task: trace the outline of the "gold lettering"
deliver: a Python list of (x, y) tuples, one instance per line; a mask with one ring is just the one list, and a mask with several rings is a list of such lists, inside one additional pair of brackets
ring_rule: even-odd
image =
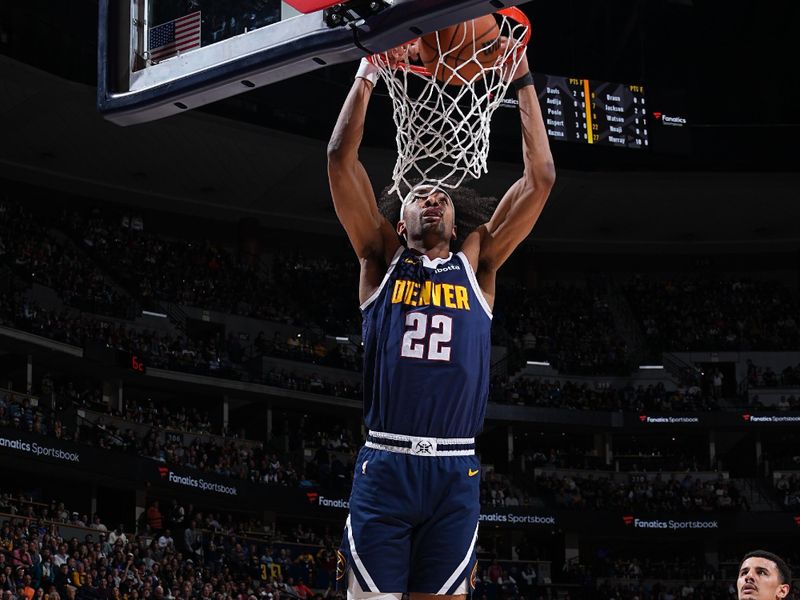
[(455, 287), (457, 307), (463, 310), (470, 310), (468, 298), (467, 288), (459, 285)]
[(411, 297), (414, 290), (414, 283), (409, 280), (406, 284), (406, 290), (405, 295), (403, 299), (403, 304), (411, 304)]
[(437, 306), (441, 306), (441, 284), (432, 284), (432, 295), (433, 305)]
[(442, 286), (444, 294), (444, 302), (446, 307), (451, 308), (456, 308), (456, 305), (454, 301), (454, 285), (450, 284), (443, 283)]
[(411, 287), (412, 287), (412, 291), (409, 303), (412, 306), (418, 306), (417, 298), (420, 287), (420, 284), (417, 282), (412, 282)]
[(406, 282), (398, 279), (395, 283), (391, 303), (399, 303), (402, 301), (404, 289)]
[(431, 300), (431, 280), (426, 280), (420, 292), (418, 306), (429, 305)]

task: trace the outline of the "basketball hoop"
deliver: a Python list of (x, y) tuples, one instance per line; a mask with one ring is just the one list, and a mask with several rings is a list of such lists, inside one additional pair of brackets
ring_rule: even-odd
[(471, 32), (473, 56), (463, 63), (469, 65), (471, 76), (461, 76), (460, 57), (454, 59), (453, 54), (460, 49), (444, 48), (437, 33), (438, 58), (435, 65), (418, 66), (410, 63), (408, 57), (392, 68), (387, 51), (371, 57), (388, 89), (393, 105), (393, 118), (397, 129), (396, 140), (398, 156), (393, 172), (393, 184), (389, 193), (396, 193), (402, 198), (419, 180), (451, 189), (457, 188), (467, 177), (478, 178), (487, 172), (491, 116), (502, 102), (510, 83), (502, 78), (506, 71), (513, 73), (521, 61), (531, 34), (530, 21), (518, 8), (506, 8), (497, 12), (499, 35), (507, 38), (508, 42), (492, 65), (482, 64), (477, 57), (483, 48), (476, 43), (474, 25)]

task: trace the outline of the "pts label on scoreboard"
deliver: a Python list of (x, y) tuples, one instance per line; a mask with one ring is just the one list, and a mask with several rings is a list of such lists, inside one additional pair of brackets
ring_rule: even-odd
[(647, 113), (643, 86), (621, 84), (542, 74), (535, 74), (534, 79), (548, 136), (555, 140), (618, 147), (641, 149), (648, 147)]

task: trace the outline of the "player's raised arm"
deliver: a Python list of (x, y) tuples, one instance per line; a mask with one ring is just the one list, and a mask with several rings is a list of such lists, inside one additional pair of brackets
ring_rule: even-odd
[[(523, 176), (511, 186), (498, 205), (489, 222), (479, 228), (465, 240), (464, 251), (476, 269), (481, 286), (490, 297), (494, 295), (494, 273), (506, 260), (517, 246), (528, 236), (542, 211), (555, 181), (555, 170), (541, 111), (526, 58), (522, 60), (511, 79), (517, 91), (521, 121), (524, 169)], [(489, 275), (491, 280), (485, 286), (481, 276)]]
[(340, 113), (328, 146), (328, 174), (330, 187), (337, 216), (342, 224), (359, 259), (376, 259), (388, 262), (400, 245), (395, 230), (385, 217), (379, 212), (371, 183), (363, 165), (359, 160), (358, 153), (362, 138), (367, 107), (377, 76), (377, 68), (362, 59), (362, 64)]

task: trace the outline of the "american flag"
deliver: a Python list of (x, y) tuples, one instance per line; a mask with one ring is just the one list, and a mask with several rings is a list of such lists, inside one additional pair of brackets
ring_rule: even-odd
[(201, 44), (201, 11), (195, 12), (151, 28), (149, 32), (149, 57), (151, 61), (157, 62), (194, 48), (199, 48)]

